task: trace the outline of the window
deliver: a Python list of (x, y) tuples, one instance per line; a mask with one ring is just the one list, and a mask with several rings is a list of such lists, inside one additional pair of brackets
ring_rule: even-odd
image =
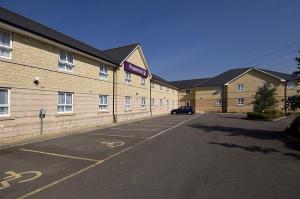
[(186, 106), (190, 106), (190, 101), (186, 101), (185, 104)]
[(216, 106), (222, 106), (222, 99), (217, 99), (216, 102)]
[(64, 113), (73, 112), (73, 93), (59, 92), (58, 93), (58, 113)]
[(222, 85), (217, 85), (216, 87), (216, 91), (221, 92), (222, 90)]
[(186, 94), (189, 95), (190, 94), (190, 90), (188, 90), (190, 89), (186, 90)]
[(151, 98), (151, 107), (154, 107), (155, 105), (155, 99), (153, 98)]
[(163, 86), (161, 84), (160, 86), (160, 90), (163, 90)]
[(126, 96), (125, 99), (125, 110), (130, 110), (131, 108), (131, 97), (130, 96)]
[(151, 81), (151, 88), (154, 88), (154, 82)]
[(295, 88), (295, 83), (293, 82), (287, 82), (287, 87), (288, 89), (292, 89)]
[(166, 103), (166, 105), (169, 106), (169, 100), (167, 98)]
[(141, 99), (141, 106), (144, 107), (146, 106), (146, 99), (147, 98), (143, 97)]
[(145, 78), (143, 77), (141, 77), (141, 86), (143, 86), (144, 88), (145, 84)]
[(163, 106), (163, 99), (160, 99), (160, 106)]
[(0, 88), (0, 117), (9, 116), (10, 114), (10, 91), (11, 90), (7, 89)]
[(167, 86), (166, 90), (169, 91), (169, 88)]
[(132, 80), (131, 73), (127, 72), (126, 71), (125, 82), (129, 84), (130, 84)]
[(59, 52), (59, 62), (58, 67), (60, 70), (67, 71), (73, 71), (74, 66), (75, 66), (74, 62), (74, 58), (72, 54), (68, 52), (61, 50)]
[(9, 58), (9, 59), (11, 58), (12, 44), (12, 37), (11, 33), (2, 31), (0, 31), (0, 57), (5, 58)]
[(238, 98), (237, 101), (237, 105), (244, 105), (244, 98)]
[(101, 65), (100, 68), (99, 75), (100, 79), (107, 79), (108, 77), (108, 67), (103, 65)]
[(107, 111), (108, 107), (108, 96), (106, 95), (100, 95), (99, 98), (99, 110), (102, 111)]
[(172, 106), (174, 106), (174, 100), (172, 100)]
[(240, 91), (244, 91), (244, 84), (238, 84), (237, 86), (237, 90)]

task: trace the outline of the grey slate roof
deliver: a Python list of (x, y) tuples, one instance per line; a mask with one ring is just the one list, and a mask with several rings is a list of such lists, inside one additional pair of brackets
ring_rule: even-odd
[(120, 65), (127, 56), (140, 44), (132, 44), (130, 45), (125, 46), (109, 49), (103, 51), (103, 52), (113, 59)]
[(109, 62), (113, 64), (118, 64), (114, 60), (102, 52), (102, 51), (68, 36), (48, 27), (41, 24), (25, 17), (10, 11), (4, 8), (0, 7), (0, 21), (10, 25), (24, 30), (32, 33), (39, 36), (46, 38), (50, 40), (64, 45), (69, 47), (80, 51), (90, 55), (94, 57), (96, 57)]
[(268, 73), (280, 78), (284, 79), (285, 80), (289, 80), (293, 78), (293, 75), (292, 74), (288, 74), (274, 71), (263, 69), (258, 68), (258, 70), (261, 70)]
[(152, 80), (157, 81), (158, 81), (165, 84), (166, 85), (173, 87), (178, 88), (178, 87), (174, 85), (170, 82), (158, 76), (159, 75), (152, 74)]
[(170, 83), (177, 87), (181, 89), (185, 89), (194, 87), (196, 85), (201, 83), (202, 82), (208, 81), (211, 78), (198, 78), (200, 79), (195, 79), (183, 80), (171, 81)]

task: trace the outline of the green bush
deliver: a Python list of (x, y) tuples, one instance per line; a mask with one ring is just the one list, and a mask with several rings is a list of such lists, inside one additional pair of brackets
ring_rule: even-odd
[(289, 128), (287, 128), (286, 133), (290, 135), (295, 137), (300, 138), (300, 116), (299, 116), (295, 118), (291, 124)]
[(263, 112), (249, 112), (247, 113), (247, 117), (248, 119), (265, 120), (270, 120), (278, 118), (284, 115), (282, 114), (284, 113), (279, 112), (281, 111), (271, 109), (270, 110), (266, 110)]

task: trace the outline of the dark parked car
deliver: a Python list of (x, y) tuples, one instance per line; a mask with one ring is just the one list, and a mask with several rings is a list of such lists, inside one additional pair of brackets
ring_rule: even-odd
[(191, 115), (195, 113), (195, 109), (191, 106), (183, 106), (177, 109), (173, 109), (171, 112), (171, 114), (175, 115), (176, 114), (187, 114)]

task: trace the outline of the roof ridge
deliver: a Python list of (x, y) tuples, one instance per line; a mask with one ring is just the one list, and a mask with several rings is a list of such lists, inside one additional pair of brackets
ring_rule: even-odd
[(126, 46), (121, 46), (113, 48), (111, 48), (103, 50), (104, 52), (109, 50), (113, 50), (123, 48), (136, 45), (136, 46), (141, 44), (137, 43), (132, 43), (134, 44), (124, 45)]

